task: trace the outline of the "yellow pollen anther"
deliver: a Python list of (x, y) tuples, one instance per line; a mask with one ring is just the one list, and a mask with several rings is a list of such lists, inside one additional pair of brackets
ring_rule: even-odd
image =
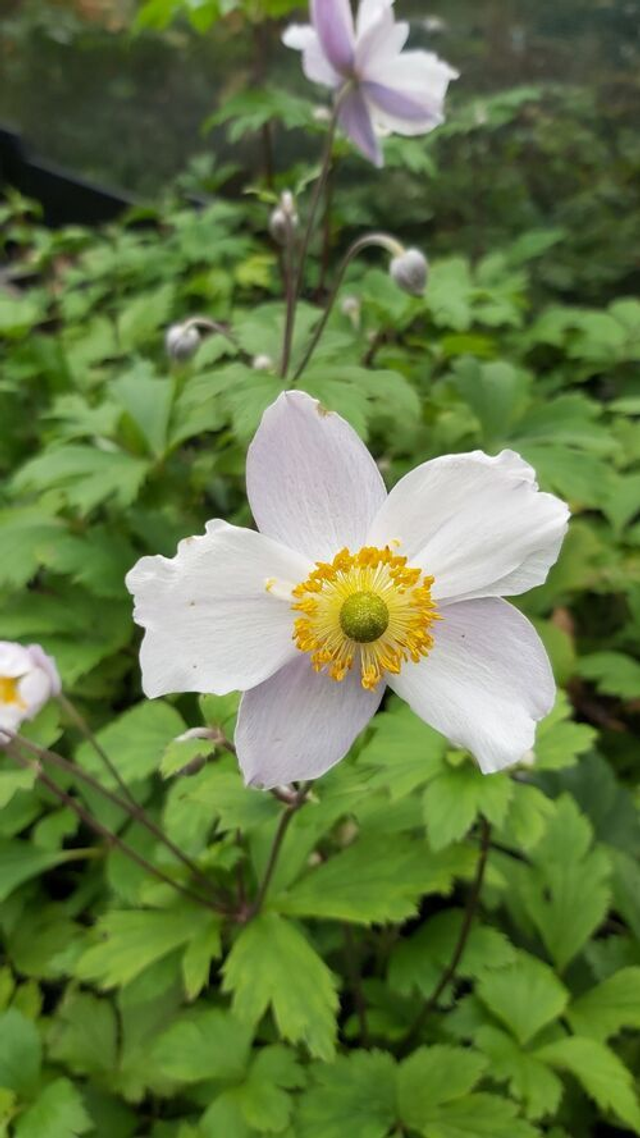
[(0, 704), (16, 705), (23, 709), (27, 706), (20, 695), (19, 688), (19, 678), (11, 677), (4, 677), (0, 676)]
[(294, 622), (293, 637), (298, 648), (310, 654), (312, 666), (317, 672), (324, 671), (334, 680), (341, 682), (354, 666), (358, 669), (363, 689), (374, 690), (386, 674), (397, 675), (406, 661), (417, 662), (428, 654), (433, 645), (430, 628), (439, 618), (431, 593), (434, 578), (424, 575), (421, 569), (407, 566), (407, 560), (387, 546), (383, 548), (364, 547), (354, 554), (346, 548), (339, 551), (331, 562), (318, 562), (308, 578), (292, 589), (293, 609), (298, 615)]

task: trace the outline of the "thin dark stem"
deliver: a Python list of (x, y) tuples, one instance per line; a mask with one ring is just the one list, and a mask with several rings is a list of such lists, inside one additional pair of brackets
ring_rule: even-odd
[(367, 1011), (358, 963), (358, 956), (352, 929), (346, 921), (343, 925), (343, 930), (345, 945), (345, 960), (350, 982), (353, 999), (359, 1025), (360, 1043), (363, 1048), (368, 1049), (370, 1045), (370, 1039), (368, 1026)]
[(83, 823), (151, 875), (189, 899), (217, 913), (226, 912), (221, 906), (180, 884), (149, 862), (119, 837), (96, 819), (83, 807), (79, 801), (65, 791), (41, 769), (40, 764), (22, 757), (15, 743), (2, 744), (4, 748), (22, 767), (35, 769), (37, 780), (59, 801), (72, 810)]
[(286, 833), (295, 814), (305, 802), (307, 797), (307, 784), (303, 784), (293, 799), (285, 808), (280, 818), (276, 831), (263, 877), (254, 901), (250, 908), (248, 920), (255, 917), (261, 910), (278, 861), (279, 856)]
[(338, 98), (334, 107), (325, 145), (320, 173), (313, 190), (306, 226), (304, 230), (292, 292), (291, 302), (287, 304), (287, 309), (281, 367), (281, 375), (285, 379), (289, 370), (297, 304), (302, 289), (306, 261), (318, 208), (330, 170), (340, 102)]
[(331, 314), (346, 272), (352, 261), (366, 248), (372, 246), (380, 246), (383, 241), (386, 248), (387, 234), (368, 234), (354, 241), (347, 251), (339, 266), (334, 283), (326, 303), (323, 314), (310, 340), (304, 355), (295, 372), (293, 378), (294, 383), (299, 379), (309, 362), (321, 338)]
[(401, 1053), (408, 1051), (417, 1039), (424, 1024), (429, 1015), (436, 1006), (440, 997), (454, 977), (462, 959), (477, 911), (490, 847), (491, 825), (486, 819), (482, 818), (480, 823), (481, 831), (481, 840), (475, 877), (468, 898), (463, 920), (457, 942), (450, 961), (431, 995), (425, 1002), (401, 1044)]
[(319, 291), (320, 296), (324, 295), (327, 277), (329, 271), (331, 255), (332, 232), (331, 219), (334, 193), (335, 173), (335, 162), (330, 168), (325, 187), (325, 199), (323, 219), (322, 251), (320, 272)]
[(58, 701), (68, 716), (75, 724), (88, 741), (131, 805), (137, 812), (140, 808), (116, 767), (112, 762), (87, 722), (68, 698), (62, 692), (58, 697)]
[(97, 793), (127, 814), (145, 828), (173, 854), (191, 873), (196, 880), (211, 893), (215, 893), (211, 883), (198, 867), (162, 830), (130, 796), (128, 800), (123, 799), (105, 787), (95, 778), (78, 766), (57, 753), (37, 746), (21, 736), (13, 735), (14, 739), (18, 744), (34, 754), (42, 761), (47, 761), (93, 789)]

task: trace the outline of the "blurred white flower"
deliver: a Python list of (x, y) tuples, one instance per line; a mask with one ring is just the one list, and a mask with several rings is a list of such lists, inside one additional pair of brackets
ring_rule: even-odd
[(567, 526), (568, 508), (558, 498), (538, 490), (533, 469), (511, 450), (492, 458), (479, 451), (434, 458), (405, 475), (388, 495), (374, 460), (350, 424), (302, 391), (287, 391), (267, 409), (247, 455), (247, 490), (258, 532), (214, 520), (203, 535), (182, 541), (174, 558), (144, 556), (130, 572), (126, 584), (135, 597), (135, 620), (146, 630), (141, 651), (144, 690), (149, 697), (183, 691), (223, 693), (243, 690), (235, 737), (239, 761), (248, 784), (270, 787), (319, 776), (340, 760), (376, 711), (387, 685), (430, 725), (474, 753), (485, 774), (515, 764), (533, 744), (536, 724), (552, 708), (556, 690), (547, 656), (535, 629), (517, 609), (501, 599), (541, 584), (557, 558)]
[(421, 50), (404, 51), (409, 31), (408, 23), (394, 21), (393, 0), (360, 0), (355, 24), (349, 0), (310, 0), (311, 25), (290, 25), (282, 37), (285, 45), (302, 52), (304, 72), (308, 79), (333, 89), (339, 99), (339, 120), (341, 127), (363, 154), (378, 167), (383, 162), (379, 133), (396, 133), (409, 136), (427, 133), (443, 121), (443, 102), (449, 82), (458, 77), (458, 73), (432, 53)]
[(14, 642), (0, 641), (0, 741), (3, 737), (2, 728), (16, 733), (22, 722), (33, 719), (49, 699), (60, 692), (61, 684), (55, 663), (39, 645), (24, 646)]

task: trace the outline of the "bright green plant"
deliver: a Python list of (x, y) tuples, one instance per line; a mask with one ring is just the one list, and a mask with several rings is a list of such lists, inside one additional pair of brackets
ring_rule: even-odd
[[(640, 1110), (634, 1078), (640, 1056), (640, 836), (634, 775), (640, 666), (639, 386), (640, 304), (631, 294), (611, 295), (609, 277), (577, 261), (575, 235), (538, 224), (516, 235), (492, 203), (491, 226), (502, 239), (479, 259), (440, 239), (424, 298), (399, 290), (377, 248), (348, 261), (325, 330), (296, 384), (348, 419), (378, 456), (389, 485), (418, 463), (442, 453), (512, 447), (536, 467), (542, 486), (569, 501), (574, 518), (560, 559), (545, 584), (521, 601), (550, 653), (561, 692), (524, 766), (485, 779), (470, 760), (391, 697), (346, 760), (313, 785), (270, 793), (244, 788), (232, 750), (236, 696), (140, 699), (136, 633), (123, 577), (142, 553), (166, 553), (215, 515), (248, 525), (243, 479), (246, 447), (262, 415), (302, 364), (324, 312), (316, 257), (295, 323), (289, 377), (280, 374), (286, 312), (281, 297), (281, 249), (267, 232), (276, 197), (264, 188), (239, 202), (217, 197), (199, 211), (176, 199), (101, 230), (44, 230), (29, 203), (11, 196), (0, 213), (11, 287), (1, 293), (0, 468), (0, 639), (40, 643), (57, 661), (65, 692), (22, 729), (23, 745), (7, 747), (0, 767), (0, 888), (4, 958), (0, 976), (0, 1131), (18, 1138), (254, 1138), (265, 1133), (289, 1137), (584, 1138), (604, 1130), (640, 1134)], [(406, 216), (393, 217), (394, 236), (416, 243), (411, 195), (427, 153), (421, 142), (393, 140), (388, 178), (407, 187)], [(381, 220), (354, 185), (339, 199), (331, 242), (347, 250), (355, 223)], [(187, 359), (168, 358), (166, 327), (190, 323), (201, 339)], [(304, 167), (283, 178), (305, 223), (316, 170)], [(437, 194), (466, 210), (459, 172), (442, 165)], [(552, 271), (559, 264), (579, 266), (568, 301)], [(268, 121), (302, 112), (283, 98), (268, 105)], [(492, 122), (472, 128), (489, 154)], [(263, 120), (238, 117), (232, 130), (261, 129)], [(604, 205), (598, 232), (609, 242)]]

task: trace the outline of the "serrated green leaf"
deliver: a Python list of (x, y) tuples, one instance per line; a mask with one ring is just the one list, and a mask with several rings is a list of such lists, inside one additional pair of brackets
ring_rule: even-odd
[(314, 1071), (314, 1083), (302, 1100), (297, 1123), (300, 1138), (345, 1138), (345, 1119), (349, 1121), (350, 1133), (356, 1138), (385, 1138), (396, 1118), (395, 1060), (389, 1054), (378, 1051), (367, 1052), (361, 1051), (345, 1056), (339, 1056), (331, 1066), (317, 1067)]
[(333, 1054), (336, 1027), (335, 1016), (337, 1005), (334, 977), (300, 931), (291, 923), (272, 912), (263, 912), (241, 931), (223, 967), (223, 990), (233, 994), (233, 1010), (241, 1021), (256, 1025), (270, 1006), (282, 1037), (292, 1042), (304, 1042), (311, 1054), (328, 1060)]
[(15, 1138), (41, 1138), (45, 1134), (50, 1138), (78, 1138), (93, 1129), (93, 1123), (86, 1110), (79, 1090), (68, 1079), (60, 1078), (48, 1084), (40, 1094), (36, 1102), (21, 1115), (16, 1125)]
[(251, 1029), (237, 1020), (228, 1012), (221, 1009), (196, 1009), (191, 1013), (187, 1013), (171, 1025), (157, 1040), (153, 1049), (153, 1063), (163, 1075), (172, 1080), (184, 1083), (197, 1082), (210, 1079), (235, 1080), (242, 1076), (247, 1063), (252, 1036)]
[(476, 993), (486, 1007), (511, 1030), (516, 1039), (523, 1044), (527, 1043), (546, 1025), (554, 1021), (565, 1011), (569, 997), (568, 992), (549, 967), (542, 961), (523, 952), (519, 952), (515, 962), (499, 970), (484, 974), (477, 983)]
[(603, 1041), (616, 1034), (623, 1028), (640, 1028), (640, 967), (628, 967), (622, 969), (576, 999), (568, 1006), (567, 1017), (575, 1034)]
[(430, 843), (436, 851), (464, 836), (481, 813), (491, 822), (500, 825), (505, 819), (513, 791), (512, 781), (503, 773), (487, 779), (471, 762), (460, 766), (444, 768), (427, 786), (423, 799), (425, 820)]
[(570, 1072), (579, 1080), (588, 1095), (605, 1111), (611, 1110), (636, 1133), (640, 1133), (640, 1107), (634, 1089), (632, 1075), (613, 1051), (597, 1040), (571, 1037), (546, 1045), (535, 1052), (536, 1057), (561, 1070)]

